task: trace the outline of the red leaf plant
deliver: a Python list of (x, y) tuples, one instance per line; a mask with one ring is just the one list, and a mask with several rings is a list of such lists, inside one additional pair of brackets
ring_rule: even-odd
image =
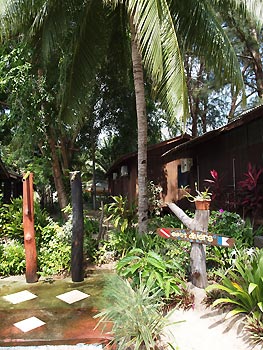
[(244, 213), (246, 214), (251, 213), (254, 219), (258, 212), (263, 206), (263, 184), (261, 179), (263, 172), (263, 168), (258, 169), (249, 162), (248, 167), (248, 171), (244, 175), (245, 179), (238, 182), (238, 204), (243, 207)]
[(217, 171), (213, 169), (214, 170), (210, 170), (210, 174), (212, 178), (213, 179), (205, 179), (204, 181), (207, 183), (209, 183), (211, 191), (212, 191), (212, 196), (211, 198), (212, 200), (221, 196), (222, 192), (222, 186), (221, 181), (222, 183), (222, 178), (220, 179)]

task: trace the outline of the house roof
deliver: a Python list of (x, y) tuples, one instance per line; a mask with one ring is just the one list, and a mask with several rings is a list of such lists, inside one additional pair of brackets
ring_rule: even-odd
[[(186, 142), (191, 139), (191, 136), (187, 134), (185, 134), (176, 137), (156, 144), (150, 145), (147, 147), (147, 151), (149, 152), (162, 147), (167, 146), (173, 147), (177, 144), (180, 144)], [(113, 172), (119, 165), (128, 160), (134, 157), (137, 157), (138, 152), (136, 151), (134, 152), (129, 153), (125, 155), (124, 155), (115, 161), (108, 171), (107, 174), (109, 174)]]
[(11, 170), (8, 170), (0, 158), (0, 180), (11, 180), (9, 179), (18, 180), (22, 180), (22, 176), (19, 174)]
[(1, 159), (0, 160), (0, 179), (8, 179), (9, 177), (9, 176), (8, 172)]
[(175, 152), (180, 152), (187, 151), (191, 149), (195, 146), (202, 143), (207, 141), (221, 134), (226, 133), (233, 129), (237, 128), (248, 123), (261, 117), (263, 118), (263, 105), (262, 105), (255, 108), (247, 110), (224, 126), (214, 130), (207, 132), (200, 136), (190, 140), (182, 144), (175, 146), (173, 149), (169, 150), (162, 155), (162, 157)]

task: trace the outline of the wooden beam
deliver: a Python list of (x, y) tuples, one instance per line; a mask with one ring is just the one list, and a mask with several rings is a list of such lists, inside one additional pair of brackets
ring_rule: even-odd
[(79, 171), (75, 171), (70, 173), (71, 194), (72, 200), (72, 239), (71, 262), (71, 274), (73, 282), (80, 282), (84, 280), (83, 273), (83, 251), (84, 229), (83, 208), (82, 191), (81, 176)]
[(34, 212), (33, 189), (33, 173), (27, 173), (23, 178), (23, 218), (24, 240), (25, 251), (26, 265), (26, 283), (33, 283), (38, 281), (37, 268), (37, 256), (35, 235), (34, 226)]

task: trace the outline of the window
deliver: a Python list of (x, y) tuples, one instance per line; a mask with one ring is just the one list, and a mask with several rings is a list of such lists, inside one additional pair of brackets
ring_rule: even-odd
[(181, 169), (181, 165), (178, 165), (177, 173), (178, 175), (178, 188), (184, 187), (188, 185), (189, 185), (189, 176), (190, 172), (189, 171), (185, 172), (182, 173)]

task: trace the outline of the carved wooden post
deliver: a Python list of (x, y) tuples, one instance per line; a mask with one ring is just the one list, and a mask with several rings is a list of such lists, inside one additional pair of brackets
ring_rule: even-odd
[[(191, 243), (190, 263), (191, 269), (191, 275), (192, 283), (197, 287), (202, 288), (206, 288), (207, 284), (206, 261), (204, 245), (199, 243)], [(192, 230), (207, 232), (209, 215), (209, 210), (196, 210), (195, 215), (193, 219), (189, 217), (185, 214), (183, 210), (173, 203), (169, 203), (168, 205), (171, 210), (182, 222), (186, 227)]]
[(37, 257), (35, 236), (34, 225), (34, 212), (33, 189), (33, 173), (26, 173), (23, 178), (23, 218), (24, 240), (25, 251), (26, 265), (26, 283), (33, 283), (38, 281), (37, 270)]
[(84, 227), (83, 210), (82, 191), (81, 176), (79, 171), (75, 171), (70, 173), (71, 192), (72, 200), (72, 208), (73, 212), (72, 217), (72, 239), (71, 262), (71, 274), (73, 282), (79, 282), (83, 281), (83, 247)]

